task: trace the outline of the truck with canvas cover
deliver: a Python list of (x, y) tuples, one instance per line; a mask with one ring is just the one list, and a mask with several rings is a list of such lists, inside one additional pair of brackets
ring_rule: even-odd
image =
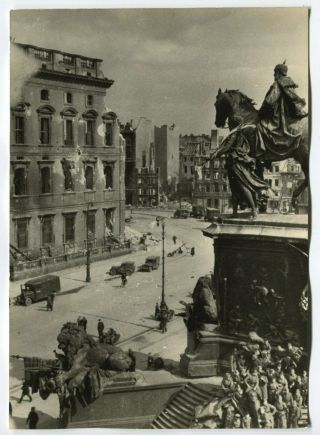
[(126, 275), (130, 275), (135, 272), (135, 263), (132, 261), (128, 261), (124, 262), (119, 265), (115, 265), (110, 268), (109, 272), (107, 272), (108, 274), (112, 276), (117, 275), (121, 275), (122, 273), (126, 273)]
[(46, 275), (29, 280), (21, 285), (21, 294), (17, 298), (17, 304), (23, 304), (28, 306), (35, 302), (46, 299), (49, 296), (61, 290), (60, 281), (60, 277), (53, 275)]

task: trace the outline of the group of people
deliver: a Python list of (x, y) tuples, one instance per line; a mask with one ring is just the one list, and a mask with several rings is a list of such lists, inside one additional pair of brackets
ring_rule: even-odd
[(283, 348), (279, 346), (273, 349), (267, 340), (262, 344), (245, 344), (240, 348), (235, 348), (231, 363), (231, 371), (224, 375), (221, 386), (226, 395), (230, 395), (234, 400), (225, 406), (223, 416), (223, 427), (228, 428), (242, 427), (265, 428), (296, 428), (301, 417), (302, 408), (308, 406), (308, 375), (306, 370), (297, 368), (301, 366), (300, 361), (302, 353), (301, 349), (289, 343)]

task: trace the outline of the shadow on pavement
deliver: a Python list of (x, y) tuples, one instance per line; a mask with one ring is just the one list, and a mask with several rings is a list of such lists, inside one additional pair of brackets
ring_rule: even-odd
[(86, 287), (85, 285), (78, 287), (65, 291), (61, 293), (57, 293), (56, 295), (57, 297), (61, 297), (67, 295), (77, 293), (82, 289)]

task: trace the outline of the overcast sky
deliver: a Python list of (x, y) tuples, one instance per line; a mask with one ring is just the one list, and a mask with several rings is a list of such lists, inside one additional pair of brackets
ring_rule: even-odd
[(103, 10), (41, 10), (15, 11), (11, 13), (11, 35), (16, 41), (104, 59), (102, 66), (105, 76), (116, 81), (108, 92), (107, 106), (118, 114), (121, 123), (144, 116), (152, 120), (155, 125), (176, 123), (182, 133), (209, 133), (214, 126), (214, 103), (218, 88), (239, 89), (254, 99), (259, 107), (273, 79), (273, 67), (285, 59), (289, 68), (289, 74), (299, 85), (299, 94), (307, 99), (308, 79), (308, 13), (306, 8), (252, 8), (248, 9), (177, 9)]

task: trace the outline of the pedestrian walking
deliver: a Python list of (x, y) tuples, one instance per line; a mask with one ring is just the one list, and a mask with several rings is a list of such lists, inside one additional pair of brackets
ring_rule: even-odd
[(104, 324), (100, 318), (98, 321), (97, 327), (99, 339), (100, 338), (103, 336), (104, 330)]
[(26, 425), (27, 423), (29, 427), (29, 429), (35, 429), (37, 428), (37, 424), (39, 420), (39, 417), (36, 411), (35, 412), (35, 407), (31, 407), (31, 411), (30, 411), (26, 421)]
[(126, 287), (125, 286), (127, 283), (127, 276), (125, 272), (124, 271), (121, 275), (121, 283), (122, 287)]
[(136, 358), (133, 351), (131, 350), (133, 349), (129, 349), (128, 352), (128, 354), (131, 359), (131, 363), (128, 370), (130, 372), (134, 372), (136, 368)]
[(172, 238), (174, 245), (176, 245), (177, 239), (178, 238), (174, 235)]
[(161, 309), (160, 312), (160, 329), (162, 333), (163, 333), (167, 332), (168, 314), (168, 313), (167, 309)]
[(10, 400), (9, 403), (9, 416), (12, 417), (12, 405)]
[(32, 398), (30, 394), (30, 388), (27, 382), (25, 381), (24, 381), (21, 388), (22, 391), (21, 396), (18, 402), (19, 403), (21, 403), (24, 397), (26, 396), (28, 397), (30, 402), (32, 401)]
[(48, 296), (47, 298), (47, 302), (46, 307), (47, 311), (52, 311), (52, 309), (51, 296)]
[(194, 256), (195, 254), (195, 248), (193, 247), (192, 246), (190, 252), (191, 256)]

